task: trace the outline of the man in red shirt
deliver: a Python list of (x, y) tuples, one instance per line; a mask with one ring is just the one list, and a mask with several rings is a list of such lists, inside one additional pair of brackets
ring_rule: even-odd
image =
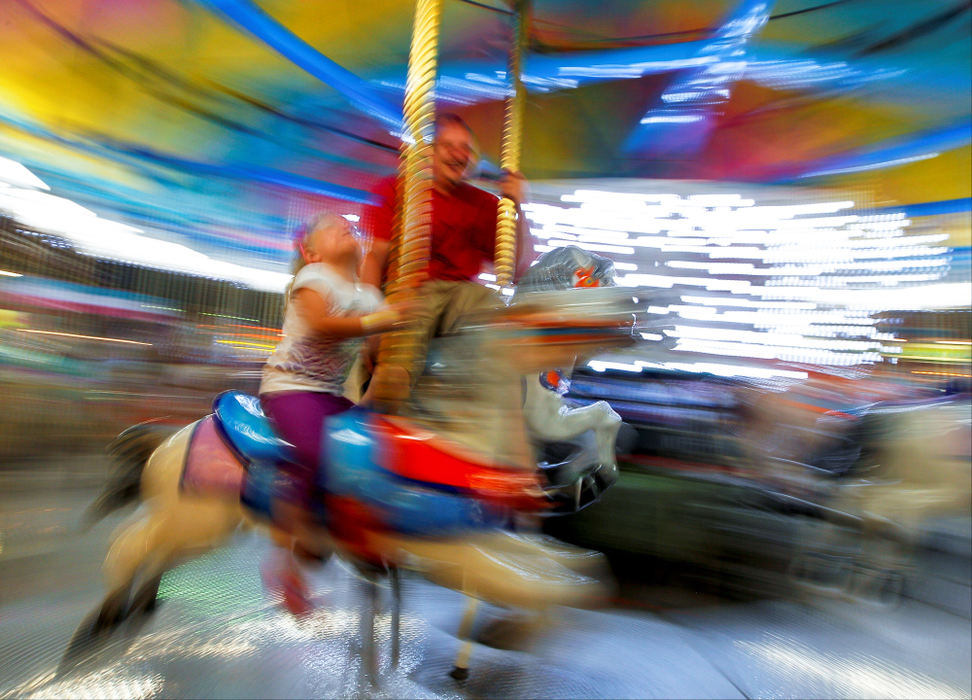
[[(469, 312), (497, 307), (501, 303), (495, 292), (474, 281), (485, 263), (491, 266), (494, 256), (498, 198), (469, 184), (466, 179), (475, 159), (475, 142), (469, 126), (457, 115), (447, 113), (436, 116), (433, 150), (433, 178), (429, 278), (418, 293), (420, 309), (413, 317), (422, 330), (423, 345), (415, 354), (415, 362), (409, 367), (377, 366), (374, 373), (403, 381), (402, 371), (407, 372), (407, 386), (414, 385), (424, 366), (428, 340), (454, 330), (462, 316)], [(362, 282), (381, 287), (386, 280), (388, 252), (397, 202), (396, 178), (392, 176), (382, 181), (374, 192), (381, 202), (370, 209), (366, 216), (372, 236), (372, 244), (363, 261)], [(525, 219), (519, 209), (526, 192), (526, 182), (520, 173), (506, 174), (500, 182), (500, 193), (514, 200), (518, 214), (516, 279), (530, 267), (532, 248)]]

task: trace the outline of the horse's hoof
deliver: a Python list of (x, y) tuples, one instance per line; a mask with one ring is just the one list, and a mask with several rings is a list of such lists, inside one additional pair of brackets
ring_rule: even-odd
[(93, 633), (99, 635), (108, 633), (113, 631), (127, 619), (130, 611), (122, 605), (110, 605), (102, 608), (95, 619), (91, 629)]
[(145, 584), (138, 590), (133, 598), (130, 608), (130, 614), (137, 613), (148, 615), (152, 613), (156, 610), (158, 603), (158, 593), (161, 580), (161, 576), (156, 576)]
[(469, 673), (468, 668), (463, 668), (457, 666), (448, 674), (457, 681), (464, 681), (468, 679)]
[(154, 613), (161, 601), (154, 595), (147, 595), (135, 600), (131, 609), (131, 613), (134, 614), (150, 615)]

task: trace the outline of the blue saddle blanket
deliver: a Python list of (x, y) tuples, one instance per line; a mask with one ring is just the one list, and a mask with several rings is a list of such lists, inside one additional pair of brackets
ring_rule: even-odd
[(217, 425), (230, 445), (246, 464), (263, 463), (274, 463), (291, 460), (291, 445), (277, 435), (268, 419), (263, 412), (258, 398), (238, 391), (227, 391), (218, 395), (213, 402), (213, 411)]

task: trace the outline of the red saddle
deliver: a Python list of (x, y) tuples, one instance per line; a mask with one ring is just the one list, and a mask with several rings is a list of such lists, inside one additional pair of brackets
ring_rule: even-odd
[(375, 416), (375, 429), (381, 436), (385, 447), (383, 467), (400, 477), (422, 483), (433, 488), (462, 492), (491, 503), (519, 510), (544, 510), (550, 505), (543, 493), (537, 472), (526, 472), (517, 468), (488, 462), (479, 455), (438, 436), (404, 419)]

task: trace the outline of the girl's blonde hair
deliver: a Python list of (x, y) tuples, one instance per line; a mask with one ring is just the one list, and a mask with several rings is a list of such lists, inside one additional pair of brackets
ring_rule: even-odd
[(329, 212), (322, 212), (314, 215), (305, 221), (297, 230), (294, 240), (295, 253), (291, 269), (292, 277), (285, 291), (284, 300), (285, 307), (289, 301), (294, 279), (299, 272), (307, 263), (304, 252), (313, 233), (318, 229), (323, 227), (327, 228), (341, 223), (344, 218)]

